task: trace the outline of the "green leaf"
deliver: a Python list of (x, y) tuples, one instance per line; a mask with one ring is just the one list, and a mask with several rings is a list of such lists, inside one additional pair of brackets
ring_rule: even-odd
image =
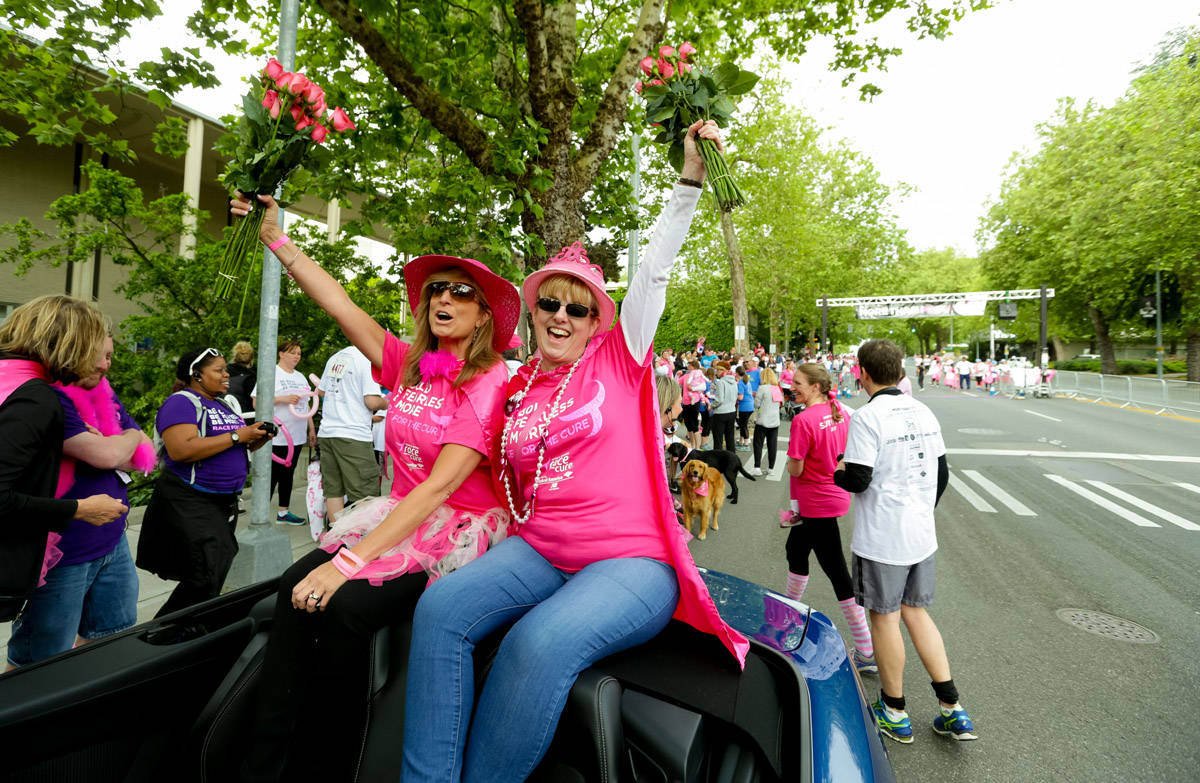
[(165, 110), (170, 106), (171, 101), (168, 95), (161, 90), (156, 89), (152, 89), (147, 92), (147, 99), (160, 109)]
[(676, 116), (677, 109), (673, 106), (664, 106), (658, 110), (648, 118), (651, 123), (658, 122), (664, 122)]
[(668, 152), (668, 160), (671, 166), (678, 172), (682, 170), (684, 159), (684, 146), (682, 140), (677, 140), (672, 143)]
[(726, 91), (732, 95), (741, 95), (749, 92), (756, 85), (759, 80), (759, 76), (749, 71), (739, 70), (738, 74), (726, 85)]

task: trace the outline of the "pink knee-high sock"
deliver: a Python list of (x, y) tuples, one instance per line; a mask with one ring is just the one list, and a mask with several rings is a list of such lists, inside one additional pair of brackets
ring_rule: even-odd
[(856, 603), (855, 599), (852, 597), (838, 602), (841, 608), (849, 626), (856, 648), (865, 656), (873, 656), (873, 646), (867, 620), (863, 608)]
[(786, 591), (787, 597), (798, 600), (802, 597), (809, 579), (809, 575), (799, 575), (789, 571), (788, 575)]

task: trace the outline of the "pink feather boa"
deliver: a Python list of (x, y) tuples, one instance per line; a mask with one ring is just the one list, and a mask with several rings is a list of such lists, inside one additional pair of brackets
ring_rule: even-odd
[(428, 382), (440, 376), (452, 381), (457, 377), (458, 371), (464, 362), (447, 351), (430, 351), (421, 356), (418, 367), (423, 380)]
[[(116, 397), (108, 381), (105, 377), (95, 388), (88, 390), (76, 385), (54, 384), (56, 388), (65, 394), (71, 400), (84, 423), (95, 428), (105, 437), (119, 435), (122, 431)], [(157, 456), (151, 444), (141, 443), (136, 449), (131, 459), (132, 468), (140, 472), (149, 474), (157, 465)], [(56, 496), (61, 497), (74, 483), (74, 460), (64, 456), (60, 469), (58, 488)]]

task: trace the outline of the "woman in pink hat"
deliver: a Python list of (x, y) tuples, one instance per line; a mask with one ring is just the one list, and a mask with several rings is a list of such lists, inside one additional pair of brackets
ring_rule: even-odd
[[(598, 267), (590, 264), (579, 242), (567, 248), (524, 281), (522, 295), (532, 314), (539, 349), (534, 366), (522, 368), (509, 384), (498, 476), (517, 531), (482, 557), (429, 587), (417, 605), (409, 664), (402, 777), (403, 781), (520, 781), (527, 778), (549, 747), (568, 693), (578, 674), (598, 659), (645, 642), (659, 633), (674, 616), (720, 638), (734, 661), (743, 662), (748, 642), (722, 622), (690, 555), (667, 489), (651, 342), (664, 307), (670, 270), (700, 197), (705, 168), (695, 146), (695, 133), (720, 143), (716, 124), (695, 124), (686, 135), (684, 167), (624, 300), (621, 318), (614, 326), (615, 306)], [(478, 641), (511, 624), (476, 704), (472, 652)]]
[[(274, 199), (258, 196), (267, 206), (261, 237), (304, 291), (336, 320), (348, 338), (371, 362), (376, 382), (393, 390), (385, 418), (385, 444), (396, 470), (390, 496), (356, 502), (340, 514), (315, 551), (295, 563), (281, 578), (249, 753), (242, 772), (245, 780), (277, 780), (286, 776), (287, 753), (300, 704), (319, 692), (322, 705), (321, 743), (329, 750), (356, 747), (363, 733), (368, 645), (372, 631), (405, 617), (426, 585), (474, 558), (506, 536), (510, 517), (492, 482), (490, 458), (503, 423), (504, 390), (509, 376), (499, 353), (508, 347), (520, 315), (520, 299), (515, 287), (478, 261), (450, 256), (421, 256), (405, 266), (404, 275), (416, 333), (411, 345), (395, 338), (352, 302), (341, 285), (292, 243), (280, 229)], [(357, 756), (338, 751), (307, 755), (302, 777), (346, 778)], [(233, 214), (246, 214), (249, 202), (232, 200)]]

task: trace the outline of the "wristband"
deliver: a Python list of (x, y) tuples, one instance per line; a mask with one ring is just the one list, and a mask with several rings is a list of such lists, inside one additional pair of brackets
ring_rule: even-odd
[(332, 560), (333, 565), (348, 579), (352, 579), (356, 574), (364, 568), (366, 564), (364, 560), (356, 555), (347, 548), (342, 547), (334, 556)]
[(685, 185), (697, 188), (702, 188), (702, 182), (694, 179), (686, 178), (681, 177), (678, 181), (679, 184)]
[(268, 245), (268, 249), (273, 252), (277, 251), (281, 247), (292, 240), (284, 233), (281, 237)]

